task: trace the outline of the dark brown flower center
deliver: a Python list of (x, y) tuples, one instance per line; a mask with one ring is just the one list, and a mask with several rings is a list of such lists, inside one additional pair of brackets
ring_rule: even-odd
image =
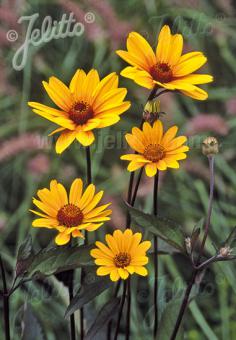
[(68, 227), (68, 228), (77, 226), (81, 224), (83, 220), (83, 214), (81, 210), (76, 206), (73, 204), (67, 204), (59, 210), (57, 215), (57, 219), (61, 226), (62, 225)]
[(69, 116), (72, 121), (78, 125), (82, 125), (86, 123), (87, 121), (93, 117), (93, 111), (91, 107), (88, 103), (82, 101), (77, 103), (76, 103), (71, 109), (69, 112)]
[(147, 160), (154, 162), (156, 162), (164, 158), (165, 152), (165, 150), (163, 146), (159, 144), (149, 144), (145, 149), (143, 155)]
[(167, 63), (158, 63), (151, 67), (150, 72), (152, 76), (155, 80), (163, 83), (167, 83), (171, 81), (173, 79), (173, 75), (172, 71), (170, 67)]
[(125, 252), (120, 252), (120, 253), (116, 255), (114, 259), (114, 263), (116, 267), (121, 268), (127, 267), (130, 263), (131, 262), (131, 258), (130, 254), (129, 254)]

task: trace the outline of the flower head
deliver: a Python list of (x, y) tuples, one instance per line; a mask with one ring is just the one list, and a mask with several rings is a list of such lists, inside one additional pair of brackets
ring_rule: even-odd
[(68, 243), (71, 237), (83, 237), (82, 230), (93, 231), (99, 228), (105, 221), (110, 220), (109, 215), (111, 214), (111, 210), (107, 210), (108, 204), (97, 206), (103, 195), (103, 190), (95, 194), (95, 186), (91, 184), (83, 191), (83, 183), (81, 179), (78, 178), (73, 181), (68, 195), (63, 185), (54, 180), (50, 181), (50, 189), (45, 188), (37, 191), (39, 199), (33, 198), (33, 202), (42, 212), (31, 210), (30, 211), (41, 217), (32, 222), (33, 227), (43, 227), (57, 230), (58, 234), (55, 239), (56, 244), (61, 245)]
[(219, 144), (216, 138), (214, 137), (206, 137), (202, 143), (202, 151), (204, 155), (208, 156), (212, 156), (216, 155), (219, 151)]
[(197, 74), (193, 73), (205, 64), (207, 59), (202, 52), (191, 52), (182, 55), (183, 43), (183, 38), (181, 34), (172, 35), (169, 26), (165, 25), (161, 30), (158, 40), (156, 54), (145, 38), (136, 32), (131, 32), (128, 37), (127, 42), (127, 51), (118, 50), (116, 53), (123, 59), (131, 65), (125, 68), (121, 73), (122, 76), (132, 79), (138, 84), (146, 88), (151, 89), (156, 86), (165, 88), (169, 90), (178, 90), (184, 94), (198, 100), (204, 100), (208, 98), (208, 93), (195, 85), (208, 83), (214, 80), (211, 75), (203, 74)]
[(61, 133), (56, 143), (56, 153), (62, 153), (76, 138), (83, 146), (88, 146), (92, 144), (95, 138), (92, 130), (109, 126), (117, 123), (120, 119), (120, 115), (130, 107), (130, 102), (123, 102), (127, 92), (126, 88), (118, 88), (118, 77), (114, 72), (100, 80), (98, 73), (95, 69), (90, 70), (87, 75), (82, 69), (78, 69), (73, 77), (68, 87), (55, 77), (50, 77), (49, 82), (42, 82), (47, 93), (52, 100), (58, 107), (58, 109), (54, 108), (35, 102), (28, 103), (33, 109), (35, 113), (60, 126), (50, 134)]
[(136, 127), (132, 128), (132, 134), (126, 134), (125, 138), (132, 149), (136, 150), (136, 154), (129, 154), (121, 156), (121, 160), (129, 160), (128, 170), (132, 172), (144, 166), (147, 176), (152, 177), (157, 173), (157, 170), (165, 170), (168, 168), (179, 168), (179, 164), (178, 161), (186, 158), (186, 153), (189, 149), (189, 146), (182, 145), (186, 142), (187, 138), (184, 136), (175, 137), (178, 130), (178, 126), (173, 126), (163, 133), (163, 123), (159, 120), (154, 123), (153, 128), (149, 123), (145, 122), (142, 130)]
[(95, 258), (95, 263), (100, 266), (97, 270), (97, 275), (101, 276), (110, 275), (110, 279), (113, 281), (116, 281), (120, 279), (127, 279), (130, 274), (136, 273), (145, 277), (148, 273), (147, 269), (143, 266), (148, 263), (148, 258), (146, 255), (147, 250), (151, 247), (151, 242), (147, 241), (141, 242), (142, 234), (140, 233), (133, 233), (131, 229), (127, 229), (123, 232), (119, 230), (114, 231), (113, 236), (107, 233), (106, 238), (107, 246), (99, 241), (95, 242), (98, 248), (91, 250), (91, 256)]

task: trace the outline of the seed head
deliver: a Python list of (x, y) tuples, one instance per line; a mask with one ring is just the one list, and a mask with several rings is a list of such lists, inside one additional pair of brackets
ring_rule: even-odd
[(219, 151), (219, 145), (217, 139), (214, 137), (208, 137), (203, 141), (202, 146), (202, 153), (207, 156), (212, 156), (218, 153)]

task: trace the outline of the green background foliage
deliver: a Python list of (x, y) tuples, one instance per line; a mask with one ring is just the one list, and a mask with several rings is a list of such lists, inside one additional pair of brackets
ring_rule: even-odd
[[(98, 69), (101, 77), (113, 71), (119, 72), (126, 65), (115, 53), (115, 49), (124, 49), (126, 36), (131, 29), (140, 32), (155, 48), (159, 29), (166, 22), (174, 31), (184, 34), (186, 51), (197, 50), (203, 51), (208, 56), (208, 63), (204, 70), (214, 75), (215, 81), (207, 86), (209, 100), (200, 102), (175, 94), (166, 94), (161, 97), (161, 110), (167, 114), (162, 118), (166, 127), (176, 124), (180, 127), (180, 132), (189, 135), (190, 150), (187, 161), (183, 161), (180, 170), (171, 170), (162, 174), (159, 195), (159, 208), (165, 216), (184, 226), (185, 235), (190, 235), (193, 228), (206, 213), (208, 201), (208, 176), (207, 159), (201, 154), (200, 145), (205, 135), (212, 134), (220, 139), (221, 151), (216, 158), (216, 188), (210, 236), (206, 249), (211, 254), (214, 250), (212, 243), (219, 244), (224, 240), (236, 224), (236, 178), (235, 174), (236, 156), (235, 150), (236, 130), (236, 89), (235, 84), (236, 70), (235, 55), (236, 45), (235, 16), (236, 6), (231, 0), (205, 1), (201, 0), (181, 1), (176, 0), (82, 1), (50, 1), (22, 0), (21, 8), (16, 1), (2, 1), (0, 14), (4, 9), (8, 15), (1, 15), (1, 68), (0, 103), (1, 107), (0, 124), (0, 250), (7, 269), (8, 283), (12, 278), (18, 248), (28, 234), (32, 234), (34, 247), (39, 250), (51, 243), (55, 232), (45, 229), (31, 228), (32, 214), (28, 211), (32, 206), (32, 199), (38, 188), (48, 187), (50, 179), (56, 178), (68, 187), (75, 177), (85, 178), (85, 152), (76, 142), (60, 156), (56, 155), (54, 147), (55, 139), (46, 135), (54, 129), (53, 124), (34, 114), (27, 105), (28, 100), (50, 104), (41, 83), (53, 74), (67, 84), (78, 67), (87, 71), (93, 67)], [(127, 97), (132, 103), (132, 107), (122, 117), (119, 123), (96, 133), (97, 142), (92, 148), (92, 163), (93, 181), (99, 189), (105, 190), (105, 199), (113, 202), (113, 219), (90, 236), (90, 243), (97, 239), (103, 240), (105, 233), (124, 227), (125, 209), (123, 202), (126, 196), (129, 175), (125, 168), (126, 163), (118, 159), (127, 149), (123, 136), (134, 126), (138, 126), (148, 92), (127, 79), (121, 78), (119, 83), (128, 89)], [(235, 278), (236, 264), (232, 262), (215, 263), (206, 273), (199, 284), (197, 297), (190, 304), (184, 320), (185, 337), (190, 340), (200, 340), (233, 339), (236, 331), (235, 315), (236, 293)], [(64, 316), (68, 301), (67, 290), (61, 276), (57, 275), (27, 283), (11, 297), (11, 328), (14, 340), (20, 338), (23, 314), (25, 325), (33, 325), (37, 339), (65, 339), (68, 335), (68, 323)], [(40, 13), (34, 27), (40, 28), (45, 16), (50, 15), (55, 20), (60, 20), (63, 13), (74, 12), (77, 21), (84, 23), (84, 16), (88, 11), (95, 15), (95, 22), (85, 25), (84, 35), (52, 40), (37, 47), (31, 46), (27, 55), (27, 62), (22, 71), (16, 71), (11, 64), (14, 55), (25, 39), (26, 25), (15, 23), (21, 16)], [(185, 282), (189, 279), (191, 267), (186, 257), (176, 253), (169, 255), (160, 255), (159, 296), (160, 311), (163, 311), (168, 301), (181, 297)], [(132, 283), (132, 339), (147, 339), (151, 333), (152, 307), (153, 264), (151, 260), (148, 266), (150, 273), (148, 278), (133, 278)], [(151, 212), (153, 180), (144, 177), (140, 189), (136, 206), (146, 212)], [(92, 325), (97, 313), (112, 295), (112, 290), (106, 290), (96, 299), (86, 305), (86, 326)], [(5, 39), (6, 32), (14, 28), (18, 33), (18, 41), (10, 42)], [(23, 332), (23, 339), (31, 339), (32, 329)], [(88, 284), (94, 281), (94, 273), (87, 273)], [(77, 270), (76, 288), (79, 289), (80, 270)], [(146, 239), (152, 238), (147, 231), (143, 233)], [(1, 323), (0, 338), (4, 337)]]

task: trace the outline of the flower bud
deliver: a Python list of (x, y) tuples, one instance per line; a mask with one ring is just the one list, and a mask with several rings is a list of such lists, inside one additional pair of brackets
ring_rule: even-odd
[(159, 118), (160, 112), (160, 101), (158, 100), (154, 101), (148, 101), (145, 106), (144, 108), (143, 115), (143, 119), (151, 124), (152, 124)]
[(219, 145), (217, 139), (214, 137), (208, 137), (203, 141), (202, 146), (202, 153), (207, 156), (212, 156), (218, 153), (219, 151)]
[(188, 254), (190, 254), (192, 250), (192, 242), (190, 237), (186, 237), (185, 240), (186, 249)]
[(229, 246), (224, 246), (226, 247), (222, 247), (219, 251), (219, 252), (222, 257), (228, 257), (231, 253), (232, 250), (231, 249)]

